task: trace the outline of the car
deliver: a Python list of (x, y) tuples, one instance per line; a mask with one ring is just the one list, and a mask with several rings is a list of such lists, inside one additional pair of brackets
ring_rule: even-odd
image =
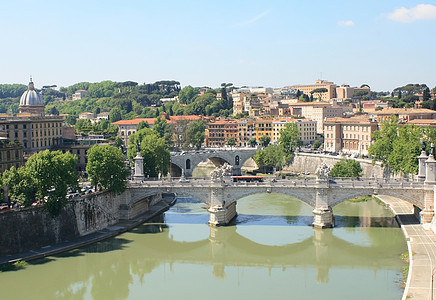
[(180, 177), (179, 182), (184, 183), (189, 183), (190, 181), (190, 180), (185, 178), (181, 178)]
[(8, 205), (8, 203), (0, 203), (0, 211), (8, 210), (10, 209)]

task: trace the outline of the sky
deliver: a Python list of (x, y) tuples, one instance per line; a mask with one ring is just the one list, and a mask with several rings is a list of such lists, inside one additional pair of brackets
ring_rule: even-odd
[(177, 80), (183, 85), (218, 87), (223, 82), (241, 86), (280, 87), (297, 84), (311, 84), (318, 79), (332, 81), (338, 85), (346, 83), (353, 87), (368, 84), (374, 91), (391, 91), (395, 88), (410, 83), (425, 83), (431, 88), (436, 87), (436, 1), (390, 0), (304, 0), (234, 1), (108, 0), (103, 1), (83, 0), (0, 0), (0, 83), (28, 83), (31, 74), (37, 88), (46, 85), (68, 86), (78, 82), (97, 82), (105, 80), (150, 83), (160, 80)]

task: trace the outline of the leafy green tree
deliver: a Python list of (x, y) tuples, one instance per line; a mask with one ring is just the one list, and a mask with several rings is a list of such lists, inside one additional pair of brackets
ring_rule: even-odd
[(129, 170), (126, 168), (125, 161), (125, 157), (120, 149), (113, 146), (107, 145), (99, 146), (101, 145), (95, 145), (87, 151), (88, 161), (86, 169), (90, 180), (93, 185), (97, 187), (101, 187), (104, 189), (116, 194), (122, 193), (125, 189), (126, 179), (129, 174)]
[(372, 134), (373, 144), (369, 148), (369, 155), (374, 157), (374, 161), (377, 160), (382, 161), (383, 165), (388, 165), (388, 161), (389, 157), (393, 150), (393, 146), (394, 142), (398, 137), (398, 120), (395, 116), (391, 116), (381, 124), (381, 130), (376, 131)]
[(275, 167), (279, 169), (280, 169), (288, 162), (286, 158), (287, 158), (287, 156), (283, 148), (279, 145), (272, 145), (274, 144), (270, 145), (266, 148), (262, 150), (259, 150), (253, 158), (256, 163), (259, 167)]
[(255, 147), (257, 146), (257, 142), (256, 138), (252, 137), (254, 138), (251, 138), (248, 142), (248, 143), (250, 146), (251, 147)]
[(232, 147), (236, 145), (236, 141), (234, 137), (228, 137), (226, 143), (227, 145)]
[(186, 133), (187, 138), (185, 142), (185, 146), (190, 144), (196, 148), (198, 150), (200, 149), (203, 144), (205, 136), (205, 126), (203, 121), (202, 120), (198, 120), (190, 123), (189, 128)]
[(318, 99), (321, 100), (322, 98), (322, 94), (327, 92), (329, 91), (325, 88), (317, 88), (315, 89), (310, 92), (312, 96), (314, 93), (318, 94)]
[(293, 123), (289, 123), (285, 125), (285, 127), (281, 130), (280, 131), (280, 137), (278, 141), (280, 145), (282, 145), (284, 149), (287, 153), (293, 152), (299, 147), (302, 145), (302, 141), (301, 141), (299, 129), (298, 130), (297, 124)]
[(75, 169), (77, 161), (77, 157), (69, 152), (63, 153), (60, 151), (52, 151), (46, 150), (35, 154), (30, 157), (25, 166), (32, 176), (37, 198), (42, 199), (46, 199), (44, 205), (49, 212), (53, 215), (58, 215), (67, 202), (66, 195), (69, 188), (77, 189), (77, 181), (78, 175)]
[(118, 121), (122, 119), (122, 115), (121, 110), (119, 106), (116, 106), (111, 109), (109, 113), (109, 118), (111, 122), (114, 122)]
[(259, 138), (259, 143), (260, 143), (262, 147), (267, 147), (269, 144), (271, 140), (270, 136), (266, 135), (264, 135)]
[(411, 125), (405, 125), (399, 128), (398, 138), (394, 140), (392, 147), (392, 151), (389, 156), (388, 160), (388, 164), (392, 171), (396, 173), (411, 174), (417, 174), (418, 168), (418, 157), (421, 151), (421, 141), (423, 130), (417, 126)]
[(189, 85), (180, 90), (179, 95), (179, 100), (181, 104), (190, 104), (198, 94), (198, 89), (193, 87)]
[(313, 147), (314, 149), (318, 149), (322, 144), (323, 143), (319, 140), (315, 140), (314, 144), (313, 142)]
[(17, 204), (22, 205), (26, 207), (30, 206), (35, 200), (35, 195), (36, 191), (34, 187), (34, 179), (29, 171), (25, 167), (21, 167), (17, 169), (14, 166), (7, 170), (3, 173), (3, 184), (8, 187), (8, 192), (12, 202), (16, 202)]
[(167, 143), (169, 143), (171, 138), (171, 129), (169, 124), (168, 124), (166, 119), (160, 116), (158, 116), (154, 122), (152, 129), (154, 131), (159, 134), (159, 136), (164, 138), (165, 139)]
[(338, 162), (334, 165), (330, 173), (330, 176), (335, 177), (359, 177), (362, 175), (363, 171), (361, 167), (359, 162), (353, 159), (349, 159), (343, 158)]
[(431, 97), (430, 92), (430, 90), (427, 86), (423, 91), (423, 101), (428, 101), (430, 98)]
[(117, 135), (114, 140), (115, 144), (116, 147), (121, 148), (122, 144), (123, 146), (123, 141), (120, 136)]
[(299, 98), (300, 101), (306, 102), (310, 102), (310, 99), (308, 95), (303, 93)]
[(168, 168), (170, 163), (171, 157), (166, 140), (158, 135), (158, 133), (148, 128), (144, 128), (129, 137), (128, 153), (128, 159), (132, 162), (137, 153), (137, 145), (139, 145), (141, 154), (144, 159), (144, 175), (151, 177), (157, 177), (158, 173), (165, 175), (168, 173)]
[(138, 131), (144, 128), (149, 128), (149, 126), (148, 122), (142, 121), (137, 125), (136, 131)]

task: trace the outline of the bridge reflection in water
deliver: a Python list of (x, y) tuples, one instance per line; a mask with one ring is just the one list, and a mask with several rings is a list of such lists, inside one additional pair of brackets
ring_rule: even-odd
[[(33, 299), (36, 288), (41, 299), (135, 299), (141, 298), (168, 299), (182, 292), (186, 299), (198, 299), (205, 296), (205, 292), (213, 290), (213, 300), (230, 293), (240, 298), (250, 292), (258, 294), (257, 299), (263, 299), (269, 293), (263, 289), (267, 286), (277, 289), (276, 296), (292, 293), (302, 285), (307, 285), (302, 292), (295, 291), (297, 299), (318, 299), (314, 296), (328, 289), (335, 290), (339, 287), (349, 291), (347, 295), (356, 292), (347, 286), (346, 279), (354, 285), (377, 284), (372, 281), (377, 276), (377, 281), (388, 281), (386, 274), (399, 273), (399, 255), (406, 250), (404, 238), (398, 228), (376, 228), (382, 225), (396, 227), (391, 218), (384, 214), (363, 215), (361, 210), (349, 213), (352, 221), (341, 221), (335, 229), (315, 229), (311, 227), (311, 207), (298, 200), (284, 199), (282, 195), (264, 194), (241, 201), (240, 212), (233, 225), (224, 227), (212, 227), (205, 224), (209, 215), (201, 208), (205, 204), (186, 198), (175, 205), (169, 212), (118, 237), (53, 257), (31, 263), (25, 270), (13, 273), (3, 274), (3, 284), (8, 287), (4, 293), (5, 299)], [(338, 207), (336, 214), (346, 220), (348, 216)], [(235, 286), (236, 276), (241, 276), (241, 286)], [(381, 282), (375, 290), (386, 289)], [(20, 288), (23, 279), (26, 283), (26, 289)], [(260, 229), (264, 232), (260, 235), (254, 235)], [(260, 210), (267, 203), (268, 209)], [(362, 225), (375, 227), (361, 228)], [(269, 234), (270, 240), (264, 237)]]

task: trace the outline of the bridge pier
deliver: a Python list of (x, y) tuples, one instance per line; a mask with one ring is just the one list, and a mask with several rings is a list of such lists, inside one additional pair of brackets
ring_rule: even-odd
[(327, 178), (317, 178), (316, 202), (315, 208), (312, 212), (314, 216), (314, 220), (312, 224), (314, 228), (330, 228), (334, 226), (334, 218), (332, 209), (329, 205), (328, 198), (329, 193), (328, 180)]
[(434, 216), (434, 211), (435, 193), (434, 188), (436, 184), (436, 161), (434, 158), (433, 153), (431, 153), (425, 163), (426, 165), (425, 169), (426, 173), (426, 177), (424, 183), (424, 209), (420, 212), (421, 220), (421, 224), (427, 224), (431, 223)]

